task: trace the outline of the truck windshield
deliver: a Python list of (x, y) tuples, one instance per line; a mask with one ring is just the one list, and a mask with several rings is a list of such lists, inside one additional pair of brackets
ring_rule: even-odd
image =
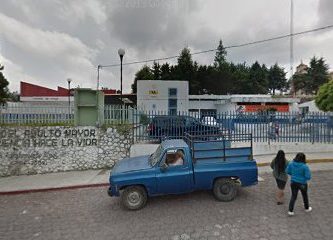
[(152, 166), (153, 166), (159, 161), (161, 154), (163, 151), (163, 149), (161, 145), (159, 145), (157, 149), (154, 153), (150, 155), (149, 160), (149, 161), (151, 165)]

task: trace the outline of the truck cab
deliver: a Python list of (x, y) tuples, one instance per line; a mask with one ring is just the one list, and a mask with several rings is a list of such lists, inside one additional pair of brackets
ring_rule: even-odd
[[(124, 159), (117, 162), (110, 174), (110, 186), (108, 192), (110, 196), (121, 196), (122, 203), (126, 208), (134, 210), (142, 208), (147, 203), (147, 198), (160, 195), (179, 194), (200, 190), (212, 190), (217, 200), (222, 201), (231, 201), (236, 197), (238, 186), (250, 186), (257, 183), (257, 167), (256, 163), (252, 158), (252, 138), (248, 136), (235, 136), (227, 138), (223, 136), (212, 136), (203, 138), (199, 136), (192, 136), (187, 134), (184, 139), (165, 140), (159, 145), (154, 153), (150, 155)], [(247, 140), (248, 146), (244, 145)], [(177, 160), (181, 160), (176, 165)]]

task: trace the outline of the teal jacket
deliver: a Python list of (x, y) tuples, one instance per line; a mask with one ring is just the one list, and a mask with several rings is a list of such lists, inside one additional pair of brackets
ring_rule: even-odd
[(287, 167), (287, 172), (291, 177), (291, 182), (301, 183), (302, 184), (306, 184), (309, 179), (310, 181), (311, 177), (311, 173), (309, 168), (307, 164), (301, 162), (297, 162), (293, 161), (289, 163)]

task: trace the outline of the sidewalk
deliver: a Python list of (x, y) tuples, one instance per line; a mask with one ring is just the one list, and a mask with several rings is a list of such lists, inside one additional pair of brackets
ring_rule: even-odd
[[(45, 191), (65, 189), (70, 189), (90, 187), (108, 186), (109, 170), (104, 169), (102, 170), (98, 170), (76, 171), (44, 174), (32, 175), (27, 175), (4, 177), (0, 178), (0, 195), (9, 194), (17, 194), (24, 193)], [(312, 170), (333, 170), (333, 158), (332, 153), (323, 153), (317, 154), (307, 154), (308, 161)], [(255, 156), (259, 167), (259, 174), (271, 171), (268, 165), (275, 155), (266, 155), (264, 156)], [(292, 159), (295, 155), (289, 156), (287, 155), (288, 159)]]
[[(329, 162), (333, 162), (333, 152), (324, 152), (320, 153), (306, 153), (307, 162), (310, 163), (316, 163)], [(254, 155), (254, 158), (257, 162), (258, 166), (269, 166), (270, 163), (275, 156), (275, 154), (266, 154), (264, 155)], [(286, 156), (287, 160), (292, 160), (296, 155), (296, 153), (286, 153)]]
[(5, 194), (14, 194), (31, 192), (42, 191), (54, 190), (61, 189), (69, 189), (99, 186), (107, 186), (108, 184), (109, 170), (101, 170), (74, 171), (66, 172), (54, 173), (31, 175), (25, 175), (5, 177), (0, 178), (0, 195)]

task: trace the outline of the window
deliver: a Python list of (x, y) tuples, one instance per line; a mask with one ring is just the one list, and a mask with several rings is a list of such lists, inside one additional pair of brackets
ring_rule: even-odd
[(168, 103), (169, 115), (177, 115), (177, 88), (169, 88), (169, 96)]
[(177, 99), (169, 99), (168, 102), (169, 114), (172, 115), (177, 115)]
[(165, 163), (169, 165), (167, 166), (175, 166), (184, 165), (185, 157), (183, 149), (171, 149), (167, 151), (165, 159)]
[(169, 108), (177, 108), (177, 99), (169, 99)]
[(169, 97), (177, 97), (177, 88), (169, 88)]

